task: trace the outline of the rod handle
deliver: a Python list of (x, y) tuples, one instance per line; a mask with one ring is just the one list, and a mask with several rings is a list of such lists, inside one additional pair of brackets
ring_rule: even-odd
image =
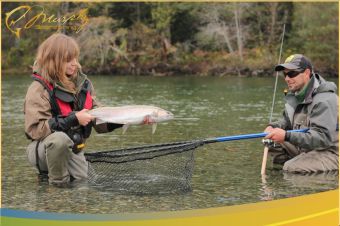
[(265, 175), (266, 170), (266, 166), (268, 153), (268, 148), (269, 150), (268, 146), (265, 146), (264, 149), (262, 162), (261, 171), (261, 175)]

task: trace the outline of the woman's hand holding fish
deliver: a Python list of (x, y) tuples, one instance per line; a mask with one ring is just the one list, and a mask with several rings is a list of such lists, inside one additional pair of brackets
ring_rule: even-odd
[(84, 109), (80, 111), (75, 114), (77, 118), (80, 125), (85, 126), (95, 118), (87, 112), (90, 110), (86, 109)]

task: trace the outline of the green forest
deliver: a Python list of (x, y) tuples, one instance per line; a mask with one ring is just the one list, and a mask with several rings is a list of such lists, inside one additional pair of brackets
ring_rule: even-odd
[[(148, 75), (157, 76), (186, 75), (209, 76), (270, 76), (274, 74), (273, 68), (278, 62), (284, 24), (285, 30), (281, 62), (292, 53), (302, 53), (311, 59), (317, 72), (325, 76), (338, 76), (338, 32), (338, 2), (313, 3), (299, 2), (216, 2), (212, 3), (174, 2), (69, 2), (54, 3), (50, 2), (2, 2), (2, 73), (29, 73), (33, 64), (37, 48), (41, 42), (54, 32), (63, 32), (75, 38), (79, 44), (81, 50), (80, 61), (84, 73), (94, 75)], [(42, 17), (31, 19), (42, 11), (48, 16), (52, 15), (56, 18), (62, 18), (82, 12), (86, 17), (78, 17), (65, 22), (57, 19), (53, 21), (57, 26), (42, 29), (40, 25), (46, 25)], [(14, 12), (12, 10), (22, 6), (30, 6), (31, 10), (24, 15), (26, 7)], [(69, 29), (77, 25), (79, 30)], [(78, 23), (83, 23), (81, 30)]]

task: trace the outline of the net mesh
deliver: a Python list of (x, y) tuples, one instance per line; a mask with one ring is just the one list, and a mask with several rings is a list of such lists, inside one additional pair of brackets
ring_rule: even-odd
[(89, 182), (95, 186), (108, 189), (117, 193), (146, 194), (177, 193), (186, 192), (191, 191), (191, 179), (194, 166), (194, 149), (204, 144), (203, 141), (190, 141), (188, 142), (180, 142), (165, 144), (151, 145), (100, 152), (86, 153), (85, 156), (89, 164)]

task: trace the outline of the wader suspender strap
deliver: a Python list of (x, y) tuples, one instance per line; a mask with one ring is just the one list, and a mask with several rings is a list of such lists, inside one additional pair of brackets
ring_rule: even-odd
[(47, 175), (48, 173), (48, 171), (42, 171), (39, 164), (39, 154), (38, 147), (39, 149), (40, 140), (38, 140), (35, 148), (35, 152), (36, 156), (35, 154), (36, 160), (36, 166), (39, 172), (39, 175)]
[(59, 108), (54, 97), (55, 96), (54, 92), (54, 88), (52, 91), (47, 85), (47, 84), (40, 79), (34, 76), (32, 76), (34, 80), (38, 82), (48, 91), (50, 98), (49, 97), (50, 101), (52, 114), (53, 117), (56, 117), (59, 113)]

